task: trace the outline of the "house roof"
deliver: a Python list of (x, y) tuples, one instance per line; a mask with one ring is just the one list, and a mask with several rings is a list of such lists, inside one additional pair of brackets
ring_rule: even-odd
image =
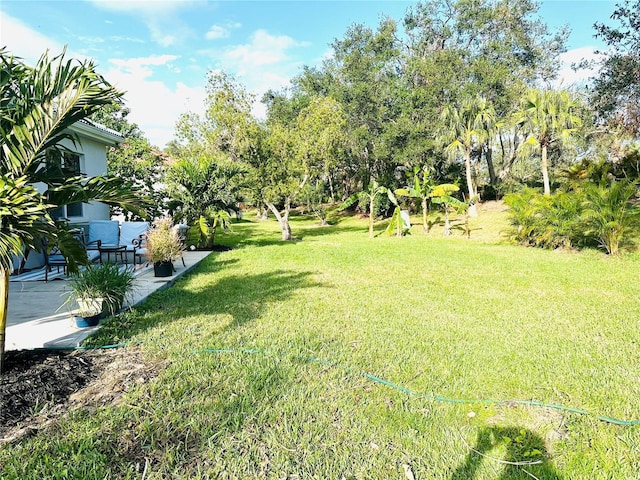
[(71, 126), (70, 129), (76, 133), (100, 142), (102, 142), (108, 145), (116, 145), (124, 141), (124, 137), (116, 131), (89, 119), (83, 119)]

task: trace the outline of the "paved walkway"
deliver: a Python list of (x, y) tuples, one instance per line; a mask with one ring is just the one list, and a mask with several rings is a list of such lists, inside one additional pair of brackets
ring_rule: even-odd
[[(40, 348), (53, 348), (76, 347), (88, 336), (100, 327), (77, 328), (70, 314), (68, 305), (64, 305), (66, 298), (66, 280), (50, 280), (49, 282), (39, 281), (11, 282), (9, 290), (9, 302), (6, 337), (6, 350), (14, 350)], [(172, 277), (160, 278), (154, 277), (153, 266), (139, 266), (136, 275), (136, 288), (128, 304), (135, 305), (144, 302), (152, 292), (171, 286), (175, 280), (190, 270), (211, 252), (184, 252), (185, 268), (180, 261), (175, 262), (176, 273)]]

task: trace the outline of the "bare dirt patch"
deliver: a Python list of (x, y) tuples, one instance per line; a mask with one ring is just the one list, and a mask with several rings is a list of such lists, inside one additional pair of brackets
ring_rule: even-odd
[(13, 441), (36, 432), (72, 409), (81, 408), (94, 408), (100, 405), (117, 404), (125, 392), (136, 385), (145, 383), (156, 376), (162, 366), (145, 363), (139, 348), (119, 348), (121, 349), (64, 351), (34, 350), (8, 351), (5, 358), (5, 371), (0, 377), (0, 444)]

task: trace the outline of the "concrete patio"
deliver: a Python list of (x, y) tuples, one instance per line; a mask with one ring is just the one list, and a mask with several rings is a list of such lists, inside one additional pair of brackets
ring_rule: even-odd
[[(66, 298), (66, 280), (51, 280), (47, 282), (39, 281), (10, 282), (9, 302), (6, 338), (6, 350), (14, 350), (40, 348), (65, 348), (79, 346), (82, 341), (100, 327), (77, 328), (71, 316), (68, 305), (64, 305)], [(155, 278), (152, 266), (136, 265), (136, 288), (126, 306), (132, 306), (144, 302), (151, 293), (169, 287), (180, 277), (192, 269), (211, 252), (189, 251), (184, 253), (185, 267), (181, 261), (174, 262), (176, 271), (173, 276), (164, 278)]]

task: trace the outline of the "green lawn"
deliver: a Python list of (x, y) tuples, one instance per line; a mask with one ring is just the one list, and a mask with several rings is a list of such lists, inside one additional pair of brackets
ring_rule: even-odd
[[(459, 233), (444, 239), (438, 229), (425, 237), (416, 225), (409, 237), (367, 237), (367, 219), (343, 219), (332, 227), (317, 228), (313, 219), (296, 218), (292, 226), (300, 242), (281, 244), (276, 222), (243, 221), (219, 239), (236, 249), (210, 255), (193, 274), (166, 291), (154, 294), (143, 308), (114, 320), (93, 342), (103, 344), (124, 341), (140, 345), (149, 361), (162, 361), (166, 366), (155, 380), (134, 390), (119, 404), (90, 413), (77, 411), (40, 434), (0, 450), (0, 478), (141, 479), (223, 478), (324, 479), (632, 479), (640, 472), (640, 426), (617, 425), (596, 418), (599, 414), (625, 420), (640, 420), (640, 345), (638, 287), (639, 255), (609, 258), (598, 252), (564, 253), (516, 247), (499, 240), (505, 214), (494, 210), (473, 221), (471, 241)], [(521, 404), (509, 400), (535, 401), (586, 410), (588, 414)]]

